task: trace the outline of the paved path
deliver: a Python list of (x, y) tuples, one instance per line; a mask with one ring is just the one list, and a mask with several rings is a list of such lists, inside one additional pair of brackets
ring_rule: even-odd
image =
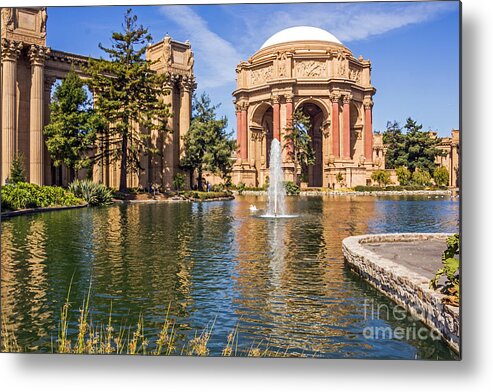
[(434, 276), (436, 271), (442, 266), (441, 255), (447, 246), (444, 240), (432, 239), (419, 241), (402, 241), (392, 242), (370, 243), (361, 243), (363, 247), (374, 252), (378, 255), (403, 266), (425, 277), (430, 279)]

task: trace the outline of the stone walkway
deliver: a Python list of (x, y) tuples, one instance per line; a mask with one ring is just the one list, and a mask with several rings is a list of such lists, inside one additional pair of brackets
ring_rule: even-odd
[(361, 243), (363, 247), (373, 252), (382, 257), (404, 266), (412, 271), (429, 279), (433, 278), (436, 272), (442, 265), (441, 256), (446, 247), (445, 241), (441, 239), (427, 239), (429, 240), (413, 241), (370, 243)]

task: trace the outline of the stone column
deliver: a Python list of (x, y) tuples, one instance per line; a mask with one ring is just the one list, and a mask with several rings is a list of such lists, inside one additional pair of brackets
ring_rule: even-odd
[(241, 158), (241, 154), (242, 134), (242, 116), (241, 105), (236, 103), (235, 108), (236, 109), (237, 129), (236, 138), (238, 147), (237, 154), (237, 158)]
[(331, 112), (332, 118), (331, 122), (332, 144), (332, 153), (335, 158), (340, 158), (340, 140), (339, 117), (339, 105), (340, 95), (336, 94), (331, 95), (332, 107), (332, 114)]
[(193, 88), (193, 82), (192, 78), (186, 76), (181, 79), (181, 84), (180, 115), (179, 113), (180, 121), (179, 131), (180, 145), (180, 156), (182, 156), (184, 149), (183, 141), (183, 137), (188, 131), (190, 126), (191, 118), (191, 92)]
[(281, 142), (280, 133), (280, 109), (279, 96), (275, 95), (272, 99), (273, 113), (273, 138), (275, 138), (279, 141)]
[[(286, 96), (286, 127), (287, 129), (286, 134), (290, 133), (292, 129), (293, 123), (293, 96), (294, 95), (290, 94)], [(287, 145), (287, 153), (288, 159), (291, 159), (294, 149), (292, 141), (290, 141)]]
[[(50, 121), (50, 111), (51, 91), (52, 87), (57, 78), (44, 75), (44, 104), (43, 121), (44, 126), (48, 125)], [(44, 185), (53, 185), (55, 179), (52, 174), (52, 170), (51, 159), (45, 142), (43, 147), (44, 153)]]
[(31, 81), (30, 104), (30, 164), (29, 179), (32, 184), (43, 185), (44, 182), (43, 169), (44, 142), (43, 137), (44, 85), (44, 63), (48, 48), (36, 45), (32, 45), (29, 49), (28, 55), (31, 62)]
[(373, 103), (370, 97), (363, 102), (364, 108), (365, 121), (364, 134), (364, 150), (365, 154), (366, 162), (372, 162), (373, 158), (373, 144), (372, 121), (372, 109)]
[(351, 158), (350, 153), (350, 101), (352, 97), (349, 93), (343, 96), (343, 135), (342, 139), (343, 153), (343, 159), (349, 160)]
[(15, 143), (16, 137), (16, 89), (17, 67), (17, 59), (22, 48), (22, 43), (5, 39), (1, 39), (2, 79), (2, 136), (2, 149), (1, 180), (2, 185), (5, 184), (6, 180), (10, 175), (10, 168), (15, 155), (16, 147)]
[(248, 161), (248, 131), (247, 108), (247, 104), (241, 105), (240, 117), (241, 121), (240, 148), (240, 157), (244, 163)]
[[(172, 187), (172, 177), (174, 174), (175, 169), (178, 165), (178, 162), (175, 162), (174, 147), (174, 136), (173, 117), (171, 116), (167, 118), (167, 128), (169, 131), (163, 137), (164, 139), (163, 148), (162, 181), (162, 186), (167, 189)], [(173, 82), (170, 74), (166, 81), (165, 90), (165, 94), (163, 97), (164, 103), (170, 106), (168, 106), (170, 114), (174, 113), (175, 109), (173, 103)]]

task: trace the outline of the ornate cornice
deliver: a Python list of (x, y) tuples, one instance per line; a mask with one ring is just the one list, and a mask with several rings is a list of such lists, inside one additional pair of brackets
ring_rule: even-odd
[(2, 37), (1, 44), (1, 52), (2, 62), (5, 61), (16, 61), (20, 54), (23, 44), (24, 43), (3, 38)]
[(28, 51), (28, 56), (32, 65), (34, 65), (43, 66), (47, 57), (50, 52), (50, 49), (46, 47), (38, 45), (31, 45)]

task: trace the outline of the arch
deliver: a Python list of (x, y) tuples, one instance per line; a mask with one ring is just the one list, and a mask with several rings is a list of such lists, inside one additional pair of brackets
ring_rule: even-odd
[(249, 124), (254, 125), (252, 126), (262, 127), (262, 124), (263, 118), (265, 114), (272, 106), (267, 102), (264, 101), (256, 105), (252, 111), (251, 117), (249, 120)]
[(311, 124), (309, 134), (315, 156), (315, 163), (307, 168), (306, 177), (304, 181), (308, 182), (308, 186), (313, 187), (321, 187), (323, 184), (323, 167), (324, 137), (322, 134), (322, 129), (324, 121), (328, 118), (328, 111), (324, 104), (320, 100), (311, 98), (300, 100), (296, 106), (296, 110), (301, 109), (305, 115), (309, 115)]
[(294, 109), (294, 111), (295, 111), (302, 106), (307, 103), (312, 103), (319, 107), (321, 110), (325, 119), (329, 118), (330, 111), (329, 109), (323, 100), (317, 98), (309, 97), (305, 97), (307, 98), (302, 98), (296, 102)]

